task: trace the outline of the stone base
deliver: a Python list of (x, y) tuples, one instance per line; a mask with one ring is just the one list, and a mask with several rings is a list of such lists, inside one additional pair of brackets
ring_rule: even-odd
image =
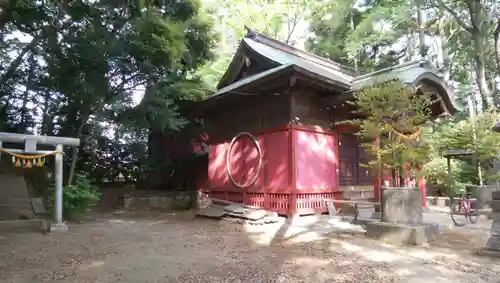
[(382, 221), (388, 223), (404, 223), (419, 224), (423, 222), (423, 212), (421, 195), (421, 191), (419, 188), (411, 187), (381, 187), (381, 207)]
[(494, 258), (500, 258), (500, 251), (494, 250), (484, 249), (482, 249), (478, 251), (477, 254), (481, 256), (486, 256)]
[(498, 215), (498, 216), (490, 212), (490, 213), (485, 214), (487, 215), (487, 219), (489, 220), (493, 220), (494, 221), (498, 219), (500, 219), (500, 215)]
[(380, 220), (381, 218), (381, 213), (380, 211), (378, 212), (376, 211), (372, 213), (371, 218), (372, 219)]
[(374, 221), (366, 223), (366, 233), (367, 237), (381, 240), (388, 243), (397, 245), (404, 244), (420, 245), (435, 240), (439, 234), (439, 226), (436, 224), (404, 224), (384, 222), (377, 221)]
[(68, 232), (68, 227), (65, 223), (61, 223), (57, 224), (55, 223), (53, 223), (49, 225), (49, 232)]
[(198, 193), (193, 191), (147, 191), (141, 192), (137, 191), (132, 195), (128, 195), (124, 196), (124, 207), (127, 209), (137, 210), (146, 209), (156, 209), (168, 211), (177, 210), (187, 210), (192, 208), (196, 205)]
[(486, 249), (494, 251), (500, 252), (500, 235), (491, 234), (486, 244)]

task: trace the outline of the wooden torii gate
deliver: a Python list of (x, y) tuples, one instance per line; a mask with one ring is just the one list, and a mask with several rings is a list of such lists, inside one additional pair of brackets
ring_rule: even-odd
[[(68, 230), (67, 225), (63, 222), (62, 213), (63, 183), (63, 162), (64, 146), (80, 146), (80, 140), (76, 138), (59, 137), (49, 136), (40, 136), (12, 133), (0, 132), (0, 149), (11, 154), (36, 154), (42, 156), (55, 155), (55, 195), (54, 197), (55, 201), (53, 219), (53, 223), (49, 226), (50, 231), (60, 231), (64, 232)], [(17, 143), (24, 143), (25, 145), (24, 150), (3, 148), (2, 146), (2, 142)], [(37, 144), (46, 145), (51, 145), (55, 146), (55, 150), (51, 151), (37, 150)], [(27, 161), (31, 164), (31, 160)]]

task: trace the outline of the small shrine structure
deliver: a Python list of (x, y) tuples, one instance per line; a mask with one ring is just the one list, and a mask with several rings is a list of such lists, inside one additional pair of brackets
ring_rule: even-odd
[[(345, 102), (352, 99), (355, 92), (377, 82), (397, 79), (411, 87), (431, 93), (436, 102), (431, 107), (432, 118), (453, 114), (457, 109), (453, 101), (453, 94), (436, 70), (427, 61), (414, 61), (366, 74), (358, 74), (348, 67), (301, 50), (249, 29), (221, 80), (215, 93), (197, 105), (196, 110), (206, 123), (209, 137), (208, 177), (206, 189), (212, 197), (264, 208), (288, 215), (317, 213), (327, 211), (324, 199), (342, 199), (344, 192), (361, 188), (373, 190), (376, 201), (380, 199), (380, 189), (384, 179), (381, 174), (374, 174), (359, 164), (366, 163), (368, 157), (361, 146), (355, 127), (341, 122), (355, 118), (352, 106)], [(422, 193), (422, 206), (425, 206), (425, 180), (421, 179), (417, 181)]]

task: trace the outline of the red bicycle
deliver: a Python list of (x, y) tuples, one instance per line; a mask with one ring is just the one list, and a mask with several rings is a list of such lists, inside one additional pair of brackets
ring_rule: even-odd
[[(471, 198), (472, 194), (468, 193), (462, 191), (462, 192), (457, 195), (458, 199), (453, 198), (450, 203), (451, 213), (451, 218), (456, 226), (464, 226), (467, 219), (473, 224), (476, 223), (479, 215), (476, 209), (471, 208)], [(465, 216), (464, 222), (460, 222), (461, 216)]]

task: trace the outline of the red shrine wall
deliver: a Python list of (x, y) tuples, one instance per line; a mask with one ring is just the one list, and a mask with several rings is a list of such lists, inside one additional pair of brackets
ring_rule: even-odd
[[(287, 125), (290, 120), (290, 96), (285, 92), (277, 92), (263, 97), (249, 96), (243, 97), (231, 104), (218, 107), (217, 114), (209, 118), (210, 124), (209, 132), (210, 140), (207, 189), (212, 197), (250, 205), (263, 207), (286, 215), (290, 209), (292, 200), (291, 195), (294, 189), (292, 182), (291, 130)], [(262, 154), (262, 167), (254, 184), (246, 188), (239, 188), (230, 181), (226, 164), (226, 155), (232, 139), (241, 132), (250, 132), (258, 141)], [(230, 153), (230, 162), (229, 166), (234, 180), (238, 183), (245, 184), (257, 173), (258, 153), (253, 141), (246, 135), (236, 140)]]
[[(297, 91), (280, 95), (267, 96), (264, 101), (249, 97), (235, 105), (220, 107), (216, 117), (211, 118), (210, 142), (207, 189), (212, 197), (255, 206), (260, 206), (284, 214), (326, 212), (324, 198), (340, 198), (337, 175), (338, 161), (338, 139), (336, 133), (327, 129), (329, 114), (320, 112), (314, 105), (308, 105), (307, 101), (315, 96)], [(262, 167), (254, 184), (247, 188), (239, 188), (232, 183), (228, 175), (226, 155), (233, 137), (242, 132), (249, 132), (258, 140), (262, 153)], [(256, 173), (258, 161), (258, 152), (250, 138), (244, 136), (235, 142), (230, 153), (229, 168), (235, 181), (241, 184), (247, 183)], [(304, 125), (289, 125), (293, 118), (298, 117)], [(291, 98), (299, 95), (306, 103), (301, 105)]]
[(295, 182), (297, 201), (297, 208), (300, 213), (311, 213), (321, 211), (326, 211), (324, 206), (323, 199), (328, 198), (341, 198), (339, 188), (337, 175), (338, 161), (338, 144), (337, 135), (333, 132), (317, 127), (306, 127), (302, 126), (293, 128), (294, 141), (295, 175)]
[(338, 183), (336, 171), (338, 164), (337, 152), (338, 150), (338, 142), (335, 134), (318, 129), (316, 132), (314, 128), (309, 129), (298, 129), (294, 130), (295, 139), (296, 181), (296, 186), (298, 191), (305, 190), (322, 191), (337, 187)]
[[(291, 179), (290, 130), (286, 127), (281, 127), (253, 134), (259, 143), (262, 155), (262, 167), (254, 184), (247, 188), (239, 188), (231, 182), (228, 175), (226, 156), (231, 140), (210, 144), (208, 175), (211, 197), (229, 200), (238, 203), (243, 203), (249, 205), (263, 207), (280, 213), (287, 214), (290, 207), (290, 195), (293, 191), (293, 185)], [(257, 173), (258, 157), (258, 151), (249, 137), (243, 136), (235, 142), (230, 153), (230, 161), (229, 165), (233, 178), (237, 183), (245, 184)]]
[(212, 143), (209, 152), (208, 179), (209, 194), (213, 197), (265, 208), (283, 214), (289, 214), (294, 213), (305, 214), (317, 212), (326, 212), (324, 198), (339, 198), (338, 182), (336, 172), (338, 161), (337, 157), (336, 134), (323, 129), (304, 126), (286, 125), (281, 127), (273, 128), (260, 132), (252, 133), (258, 141), (262, 154), (262, 167), (254, 184), (247, 188), (239, 188), (232, 183), (228, 175), (227, 165), (229, 165), (233, 178), (237, 183), (245, 184), (255, 175), (258, 163), (258, 152), (250, 138), (244, 137), (236, 140), (230, 153), (230, 162), (227, 164), (227, 154), (231, 140)]

